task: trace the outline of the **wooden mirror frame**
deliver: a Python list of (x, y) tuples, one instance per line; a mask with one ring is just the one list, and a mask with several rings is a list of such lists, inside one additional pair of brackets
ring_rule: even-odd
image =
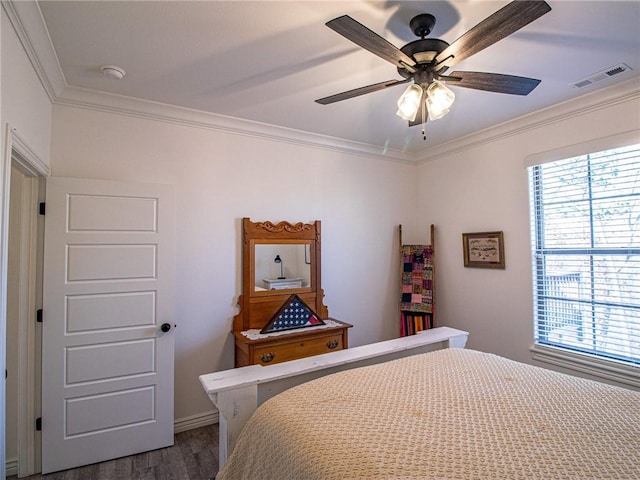
[[(317, 220), (308, 224), (300, 222), (294, 224), (284, 221), (275, 224), (269, 221), (261, 222), (253, 222), (245, 216), (242, 220), (242, 293), (238, 299), (239, 313), (234, 317), (233, 332), (245, 331), (251, 329), (261, 329), (273, 316), (292, 293), (296, 293), (303, 301), (323, 319), (328, 318), (328, 309), (323, 303), (324, 294), (321, 281), (321, 222)], [(311, 284), (305, 287), (277, 290), (255, 291), (255, 244), (309, 244), (311, 257)]]

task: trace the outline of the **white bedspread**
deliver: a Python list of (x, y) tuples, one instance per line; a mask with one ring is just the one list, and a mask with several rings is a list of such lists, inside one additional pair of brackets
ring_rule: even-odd
[(265, 402), (247, 423), (231, 456), (215, 480), (448, 479), (640, 479), (640, 393), (562, 374), (470, 350), (445, 349), (372, 366), (336, 373), (293, 388)]

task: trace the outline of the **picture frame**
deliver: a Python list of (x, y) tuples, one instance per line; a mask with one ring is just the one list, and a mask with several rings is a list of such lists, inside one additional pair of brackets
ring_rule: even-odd
[(495, 231), (491, 232), (462, 233), (464, 263), (464, 267), (477, 268), (482, 268), (505, 269), (505, 263), (504, 240), (502, 231)]

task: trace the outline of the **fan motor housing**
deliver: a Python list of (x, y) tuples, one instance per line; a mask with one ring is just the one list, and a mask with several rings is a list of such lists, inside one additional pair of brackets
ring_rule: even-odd
[[(436, 56), (450, 45), (448, 43), (439, 39), (429, 38), (416, 40), (405, 45), (400, 50), (407, 55), (415, 60), (419, 69), (423, 69), (431, 64)], [(402, 67), (398, 67), (399, 74), (405, 78), (409, 78), (414, 74)]]

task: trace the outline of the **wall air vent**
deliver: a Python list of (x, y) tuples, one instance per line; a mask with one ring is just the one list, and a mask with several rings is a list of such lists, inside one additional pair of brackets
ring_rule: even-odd
[(569, 85), (575, 88), (583, 88), (611, 77), (622, 73), (626, 71), (632, 70), (627, 64), (621, 63), (583, 79)]

